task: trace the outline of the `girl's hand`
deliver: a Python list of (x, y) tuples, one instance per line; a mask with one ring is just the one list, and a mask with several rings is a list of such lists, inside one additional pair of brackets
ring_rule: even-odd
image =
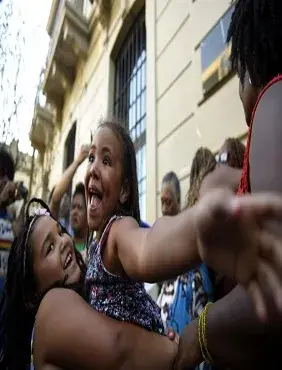
[(78, 163), (80, 164), (84, 162), (84, 160), (88, 157), (89, 153), (90, 147), (89, 145), (82, 145), (78, 156), (77, 159)]
[(264, 193), (239, 197), (235, 197), (230, 190), (216, 190), (207, 194), (196, 206), (196, 224), (199, 253), (202, 260), (213, 269), (234, 278), (247, 289), (254, 303), (258, 315), (262, 320), (267, 317), (266, 302), (271, 298), (278, 309), (282, 312), (282, 280), (278, 273), (282, 268), (282, 237), (276, 234), (269, 226), (269, 221), (282, 222), (282, 197), (277, 195)]

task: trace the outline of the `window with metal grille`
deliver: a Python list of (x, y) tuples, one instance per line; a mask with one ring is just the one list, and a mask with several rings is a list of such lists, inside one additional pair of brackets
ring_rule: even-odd
[(126, 38), (120, 50), (115, 62), (116, 70), (114, 108), (115, 115), (121, 122), (125, 124), (135, 145), (138, 176), (139, 198), (141, 217), (144, 221), (146, 217), (146, 39), (145, 16), (145, 11), (143, 10), (135, 21)]
[[(66, 139), (65, 144), (64, 156), (63, 171), (65, 171), (70, 165), (74, 160), (75, 145), (76, 135), (76, 123), (75, 121)], [(71, 183), (67, 191), (67, 192), (71, 198), (72, 190), (72, 186)]]

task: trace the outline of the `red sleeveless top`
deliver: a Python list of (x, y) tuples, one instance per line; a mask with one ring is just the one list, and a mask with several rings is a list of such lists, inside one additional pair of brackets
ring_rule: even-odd
[(250, 125), (248, 133), (247, 143), (244, 158), (243, 170), (237, 195), (240, 195), (251, 192), (250, 186), (249, 173), (249, 156), (251, 139), (253, 122), (257, 107), (262, 97), (267, 90), (274, 84), (279, 81), (282, 81), (282, 75), (279, 75), (271, 80), (262, 91), (259, 96), (256, 103), (252, 113), (252, 116)]

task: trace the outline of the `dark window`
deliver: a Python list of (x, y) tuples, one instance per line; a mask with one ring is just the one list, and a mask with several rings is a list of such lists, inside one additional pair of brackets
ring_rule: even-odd
[(125, 40), (116, 59), (116, 78), (115, 83), (114, 112), (116, 117), (126, 126), (135, 145), (137, 164), (141, 218), (145, 219), (146, 215), (146, 39), (145, 16), (145, 11), (142, 11), (134, 23)]
[(234, 9), (234, 4), (218, 22), (209, 33), (202, 42), (201, 45), (202, 71), (206, 70), (226, 49), (226, 42), (227, 34), (232, 14)]
[[(75, 145), (76, 131), (76, 123), (74, 123), (69, 133), (65, 142), (65, 148), (64, 153), (65, 151), (64, 160), (63, 171), (65, 171), (74, 160)], [(72, 189), (71, 186), (70, 187), (68, 190), (68, 194), (71, 196)]]

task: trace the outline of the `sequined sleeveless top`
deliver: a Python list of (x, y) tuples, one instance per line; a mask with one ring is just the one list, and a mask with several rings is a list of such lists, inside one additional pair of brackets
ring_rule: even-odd
[(102, 260), (102, 251), (106, 246), (107, 239), (112, 225), (117, 220), (122, 217), (115, 216), (111, 218), (106, 227), (99, 242), (94, 240), (90, 247), (87, 273), (86, 274), (86, 284), (89, 295), (88, 297), (90, 305), (96, 310), (118, 320), (136, 324), (146, 329), (160, 334), (164, 334), (164, 329), (161, 318), (160, 309), (146, 291), (143, 283), (134, 281), (126, 276), (117, 276), (109, 272), (105, 267)]

